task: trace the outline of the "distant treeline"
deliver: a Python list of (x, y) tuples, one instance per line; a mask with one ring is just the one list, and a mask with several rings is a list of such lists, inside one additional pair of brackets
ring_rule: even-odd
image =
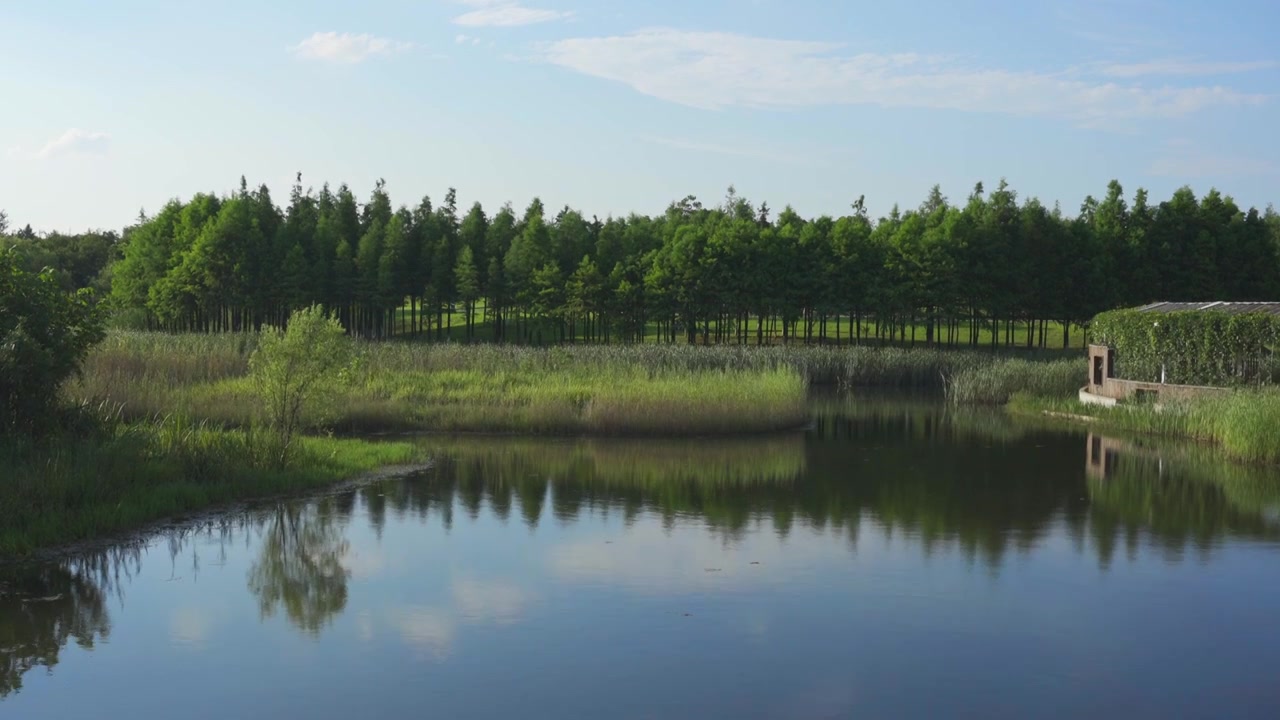
[(709, 342), (856, 341), (871, 319), (880, 339), (915, 338), (930, 343), (977, 344), (980, 335), (1010, 344), (1015, 326), (1028, 329), (1018, 341), (1044, 345), (1050, 321), (1067, 330), (1106, 309), (1161, 300), (1280, 300), (1280, 215), (1240, 207), (1215, 190), (1198, 199), (1188, 187), (1154, 206), (1143, 189), (1127, 202), (1120, 183), (1112, 181), (1102, 201), (1089, 197), (1073, 217), (1033, 199), (1021, 201), (1004, 181), (991, 193), (978, 184), (963, 203), (951, 203), (936, 186), (919, 207), (872, 220), (860, 197), (845, 216), (804, 219), (789, 208), (775, 215), (737, 195), (732, 186), (721, 204), (710, 208), (691, 196), (671, 204), (662, 215), (592, 218), (567, 207), (552, 216), (538, 199), (519, 214), (508, 204), (491, 214), (478, 203), (460, 215), (455, 192), (396, 209), (381, 180), (363, 205), (346, 185), (304, 190), (300, 175), (285, 208), (277, 207), (265, 185), (252, 191), (242, 179), (239, 191), (225, 198), (203, 193), (141, 218), (117, 240), (113, 234), (35, 237), (28, 227), (17, 241), (33, 262), (58, 267), (70, 285), (108, 287), (117, 310), (145, 327), (179, 331), (234, 331), (282, 321), (292, 309), (317, 302), (333, 309), (352, 333), (370, 338), (408, 333), (441, 338), (457, 312), (469, 338), (479, 322), (494, 339), (516, 342), (534, 340), (634, 341), (655, 326), (661, 339)]

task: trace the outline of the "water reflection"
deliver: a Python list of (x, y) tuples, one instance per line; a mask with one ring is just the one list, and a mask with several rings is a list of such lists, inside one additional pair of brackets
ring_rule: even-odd
[(126, 572), (135, 556), (128, 552), (107, 554), (62, 563), (14, 568), (0, 574), (0, 698), (19, 691), (23, 688), (23, 676), (33, 668), (43, 667), (50, 671), (58, 664), (61, 652), (72, 639), (82, 649), (90, 650), (110, 634), (111, 624), (106, 601), (122, 570)]
[(342, 563), (350, 545), (344, 536), (346, 516), (338, 514), (333, 502), (326, 498), (312, 504), (283, 506), (261, 520), (266, 528), (261, 540), (257, 559), (248, 572), (248, 588), (257, 599), (262, 619), (271, 618), (281, 607), (295, 627), (315, 635), (346, 608), (350, 570)]
[[(726, 440), (562, 440), (507, 438), (424, 438), (437, 463), (430, 471), (174, 533), (151, 547), (169, 551), (160, 581), (200, 579), (210, 546), (215, 566), (239, 563), (224, 592), (249, 605), (238, 626), (281, 628), (289, 638), (327, 639), (348, 633), (352, 641), (385, 654), (384, 634), (395, 637), (419, 657), (445, 664), (461, 656), (465, 633), (481, 627), (534, 637), (541, 624), (521, 621), (556, 601), (587, 618), (610, 617), (600, 607), (574, 604), (565, 598), (591, 588), (652, 597), (762, 591), (766, 578), (789, 589), (781, 600), (818, 597), (830, 584), (824, 576), (769, 575), (761, 568), (810, 566), (832, 574), (881, 553), (898, 572), (870, 591), (899, 594), (863, 608), (893, 618), (892, 609), (926, 604), (931, 571), (955, 581), (954, 567), (977, 568), (984, 583), (1017, 566), (1011, 555), (1041, 561), (1057, 553), (1112, 573), (1118, 557), (1135, 560), (1149, 547), (1168, 565), (1211, 558), (1231, 540), (1280, 542), (1280, 481), (1273, 470), (1230, 464), (1209, 449), (1037, 427), (998, 412), (948, 410), (930, 399), (815, 398), (812, 425), (806, 432)], [(112, 632), (108, 597), (124, 612), (133, 600), (120, 593), (142, 561), (137, 553), (117, 552), (51, 564), (0, 569), (0, 697), (16, 692), (33, 667), (53, 668), (71, 643), (90, 650)], [(169, 641), (202, 647), (213, 632), (208, 608), (175, 603), (167, 612)], [(742, 615), (753, 642), (780, 642), (789, 623), (805, 622), (757, 607)], [(1035, 607), (1062, 601), (1053, 590), (1040, 588)], [(734, 568), (723, 562), (739, 547), (750, 548)], [(237, 627), (233, 615), (219, 618), (218, 632)], [(463, 529), (471, 544), (447, 543)], [(1046, 576), (1071, 571), (1058, 564)], [(1078, 628), (1100, 619), (1080, 617)]]
[(1280, 480), (1273, 469), (1227, 462), (1212, 449), (1139, 438), (1125, 439), (1092, 433), (1087, 436), (1085, 466), (1092, 509), (1091, 520), (1101, 561), (1109, 563), (1119, 542), (1123, 541), (1129, 556), (1136, 554), (1141, 537), (1147, 537), (1174, 558), (1191, 548), (1203, 556), (1228, 536), (1274, 541), (1280, 540)]

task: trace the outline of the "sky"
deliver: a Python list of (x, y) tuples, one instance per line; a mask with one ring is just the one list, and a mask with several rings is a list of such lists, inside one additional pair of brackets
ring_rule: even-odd
[(15, 225), (45, 230), (119, 229), (171, 199), (265, 182), (282, 204), (298, 171), (307, 186), (346, 182), (364, 199), (381, 177), (397, 206), (457, 189), (460, 204), (524, 207), (537, 195), (552, 209), (570, 205), (589, 215), (655, 214), (686, 194), (718, 204), (731, 184), (747, 199), (811, 216), (843, 213), (862, 194), (873, 214), (919, 205), (934, 184), (960, 203), (979, 180), (991, 188), (1004, 177), (1018, 193), (1074, 213), (1087, 195), (1102, 196), (1110, 179), (1119, 179), (1128, 193), (1145, 186), (1157, 200), (1188, 184), (1200, 195), (1215, 186), (1247, 207), (1280, 201), (1280, 52), (1274, 42), (1280, 7), (1274, 0), (1095, 0), (862, 2), (851, 0), (225, 0), (215, 3), (180, 0), (0, 0), (0, 204)]

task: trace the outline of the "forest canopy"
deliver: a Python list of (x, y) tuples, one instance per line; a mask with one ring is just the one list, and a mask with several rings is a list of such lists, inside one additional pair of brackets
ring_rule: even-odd
[(509, 204), (490, 212), (477, 203), (463, 211), (452, 188), (440, 199), (395, 206), (381, 180), (362, 204), (348, 186), (304, 188), (300, 175), (284, 207), (277, 206), (265, 185), (252, 189), (244, 180), (232, 195), (199, 194), (185, 201), (175, 200), (116, 235), (26, 237), (17, 249), (33, 272), (43, 262), (68, 286), (108, 288), (115, 311), (146, 327), (173, 330), (240, 330), (283, 321), (292, 310), (317, 304), (336, 311), (351, 333), (374, 338), (402, 332), (440, 336), (454, 309), (463, 315), (468, 337), (475, 322), (491, 322), (494, 338), (521, 341), (546, 328), (561, 339), (634, 340), (653, 322), (665, 339), (760, 343), (766, 326), (791, 339), (830, 338), (829, 318), (874, 318), (890, 327), (922, 325), (930, 342), (977, 342), (977, 328), (998, 329), (1002, 322), (1040, 323), (1043, 344), (1045, 321), (1079, 325), (1103, 310), (1161, 300), (1280, 300), (1280, 220), (1272, 210), (1242, 209), (1216, 189), (1199, 198), (1187, 187), (1156, 203), (1141, 189), (1128, 199), (1118, 181), (1111, 182), (1101, 200), (1089, 197), (1073, 216), (1018, 194), (1003, 181), (988, 193), (980, 182), (962, 202), (952, 202), (935, 186), (919, 206), (871, 219), (861, 197), (840, 217), (803, 218), (788, 207), (775, 215), (765, 202), (757, 206), (730, 189), (722, 202), (710, 207), (691, 196), (672, 202), (660, 216), (590, 217), (568, 206), (552, 213), (536, 198), (520, 212)]

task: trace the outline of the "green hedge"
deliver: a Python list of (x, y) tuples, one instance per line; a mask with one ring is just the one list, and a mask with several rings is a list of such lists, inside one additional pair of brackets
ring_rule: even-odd
[(1280, 363), (1274, 351), (1280, 346), (1280, 316), (1259, 313), (1249, 314), (1232, 314), (1210, 311), (1189, 311), (1166, 313), (1143, 313), (1136, 310), (1117, 310), (1103, 313), (1094, 318), (1090, 328), (1091, 342), (1111, 346), (1115, 351), (1115, 374), (1118, 378), (1159, 383), (1163, 365), (1166, 383), (1227, 386), (1272, 383), (1280, 376)]

